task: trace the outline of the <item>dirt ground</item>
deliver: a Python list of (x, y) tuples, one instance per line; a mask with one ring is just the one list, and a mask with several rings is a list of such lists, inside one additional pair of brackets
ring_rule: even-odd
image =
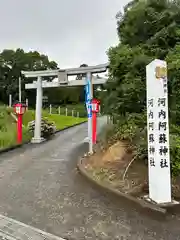
[[(94, 155), (89, 157), (85, 163), (85, 167), (93, 176), (97, 181), (101, 181), (105, 182), (111, 186), (111, 187), (128, 194), (139, 197), (148, 193), (148, 167), (145, 161), (137, 159), (133, 160), (133, 155), (127, 151), (127, 147), (124, 143), (120, 142), (116, 142), (116, 143), (106, 150), (97, 151)], [(180, 177), (172, 180), (172, 195), (175, 200), (180, 200)], [(132, 162), (128, 169), (127, 168), (131, 160)]]

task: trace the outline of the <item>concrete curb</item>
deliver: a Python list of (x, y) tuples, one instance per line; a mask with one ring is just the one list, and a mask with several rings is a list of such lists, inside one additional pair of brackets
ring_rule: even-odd
[(116, 195), (119, 197), (125, 198), (139, 205), (144, 208), (147, 208), (153, 211), (159, 212), (164, 214), (168, 211), (166, 209), (157, 205), (151, 203), (139, 198), (139, 199), (132, 196), (124, 193), (112, 188), (111, 186), (106, 184), (102, 182), (99, 182), (94, 179), (91, 174), (86, 171), (84, 167), (83, 161), (85, 161), (85, 158), (82, 158), (78, 160), (77, 168), (78, 168), (81, 174), (85, 177), (91, 182), (95, 184), (103, 189)]
[(0, 150), (0, 154), (6, 153), (7, 152), (20, 148), (28, 144), (30, 144), (30, 141), (26, 141), (28, 142), (23, 142), (25, 143), (17, 145), (13, 145), (13, 146), (1, 149)]
[[(0, 154), (6, 153), (14, 150), (17, 149), (21, 148), (26, 145), (30, 145), (32, 143), (29, 141), (24, 142), (23, 144), (15, 145), (12, 146), (7, 148), (0, 149)], [(84, 121), (79, 123), (78, 123), (74, 125), (68, 126), (60, 130), (57, 130), (55, 133), (55, 135), (59, 133), (60, 132), (62, 132), (68, 129), (75, 127), (79, 125), (81, 125), (87, 122), (87, 120)], [(51, 139), (48, 139), (43, 142), (42, 143), (46, 142), (54, 138), (49, 138)], [(34, 144), (32, 145), (36, 145), (38, 144)]]

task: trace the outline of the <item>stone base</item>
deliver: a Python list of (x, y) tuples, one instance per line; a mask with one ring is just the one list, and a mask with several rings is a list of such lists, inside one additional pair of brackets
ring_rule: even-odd
[(44, 142), (46, 140), (43, 138), (32, 138), (31, 141), (31, 143), (35, 144), (38, 143)]
[(150, 199), (148, 195), (144, 195), (146, 196), (143, 196), (143, 199), (154, 204), (158, 204), (156, 205), (163, 207), (168, 207), (180, 204), (179, 202), (172, 199), (172, 201), (171, 202), (163, 203), (157, 203), (151, 199)]

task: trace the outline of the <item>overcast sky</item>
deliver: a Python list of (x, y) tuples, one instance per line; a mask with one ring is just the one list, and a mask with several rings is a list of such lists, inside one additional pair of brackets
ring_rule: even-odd
[(128, 0), (0, 0), (0, 50), (6, 48), (11, 49), (22, 48), (25, 50), (35, 50), (48, 55), (51, 60), (55, 60), (59, 65), (60, 68), (67, 67), (74, 67), (78, 66), (82, 63), (86, 63), (90, 65), (103, 63), (107, 61), (106, 50), (111, 46), (117, 44), (116, 21), (115, 16), (118, 11), (122, 9), (125, 4), (127, 4)]

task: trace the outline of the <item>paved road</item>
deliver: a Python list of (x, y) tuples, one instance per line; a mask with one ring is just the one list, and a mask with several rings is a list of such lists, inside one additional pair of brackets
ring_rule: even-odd
[[(71, 240), (95, 239), (104, 240), (128, 239), (135, 240), (167, 240), (173, 240), (180, 239), (180, 218), (168, 216), (166, 218), (143, 210), (134, 205), (130, 202), (111, 196), (92, 185), (87, 181), (77, 172), (76, 167), (77, 160), (88, 148), (87, 144), (83, 144), (83, 139), (87, 136), (86, 123), (58, 134), (53, 140), (31, 148), (27, 146), (21, 149), (0, 156), (0, 213), (4, 215), (58, 236)], [(4, 224), (0, 220), (0, 231)]]

